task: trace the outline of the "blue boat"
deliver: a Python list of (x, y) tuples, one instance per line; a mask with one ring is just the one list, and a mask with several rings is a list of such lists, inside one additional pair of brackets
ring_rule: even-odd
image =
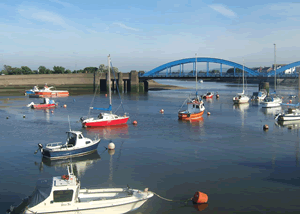
[(25, 95), (30, 95), (35, 94), (35, 92), (39, 91), (38, 86), (34, 86), (33, 89), (27, 90), (25, 91)]
[(67, 134), (68, 135), (67, 140), (65, 143), (59, 142), (46, 144), (45, 149), (42, 144), (38, 144), (39, 149), (35, 152), (35, 153), (39, 150), (40, 150), (44, 158), (48, 158), (52, 160), (59, 159), (65, 159), (71, 157), (76, 157), (85, 155), (93, 153), (97, 149), (99, 142), (100, 144), (100, 139), (92, 140), (88, 138), (85, 138), (80, 131), (68, 131)]

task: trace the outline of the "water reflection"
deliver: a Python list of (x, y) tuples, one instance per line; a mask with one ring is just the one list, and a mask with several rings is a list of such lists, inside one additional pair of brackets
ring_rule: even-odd
[(233, 104), (233, 109), (235, 110), (239, 110), (241, 112), (245, 112), (248, 108), (249, 110), (249, 103), (244, 103), (240, 104)]
[(88, 168), (92, 166), (92, 164), (96, 162), (101, 159), (101, 158), (97, 151), (96, 151), (91, 154), (80, 157), (71, 158), (59, 160), (51, 160), (47, 158), (42, 158), (42, 162), (40, 164), (36, 163), (34, 164), (39, 165), (39, 170), (42, 171), (44, 170), (44, 165), (46, 165), (48, 167), (54, 167), (56, 171), (57, 170), (64, 169), (69, 165), (71, 164), (74, 174), (79, 177), (83, 176), (85, 172)]
[(276, 125), (280, 127), (285, 127), (289, 129), (300, 129), (300, 120), (296, 120), (298, 121), (279, 121), (275, 122), (275, 126)]
[(86, 128), (87, 132), (90, 134), (97, 134), (100, 138), (109, 139), (125, 138), (129, 138), (128, 131), (128, 125), (126, 124), (120, 124), (122, 125), (117, 125), (105, 127), (96, 127)]
[(261, 111), (266, 115), (275, 115), (281, 112), (282, 110), (281, 106), (277, 107), (269, 108), (261, 108)]
[(203, 117), (199, 117), (201, 118), (186, 120), (178, 120), (179, 123), (187, 123), (192, 125), (193, 126), (198, 126), (203, 127), (204, 122), (204, 118)]

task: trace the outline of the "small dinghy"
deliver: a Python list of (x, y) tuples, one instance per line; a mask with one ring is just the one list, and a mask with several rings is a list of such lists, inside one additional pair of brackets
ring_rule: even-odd
[(26, 90), (25, 92), (25, 96), (31, 94), (36, 94), (34, 93), (39, 91), (39, 90), (38, 86), (34, 86), (33, 89)]
[(88, 138), (83, 137), (82, 132), (78, 131), (71, 131), (66, 132), (68, 136), (66, 143), (59, 142), (46, 144), (45, 149), (42, 144), (38, 144), (39, 149), (35, 152), (36, 154), (38, 150), (40, 150), (43, 156), (43, 157), (51, 159), (60, 159), (72, 157), (81, 156), (89, 154), (93, 152), (97, 149), (99, 142), (100, 144), (100, 139), (95, 139), (94, 141)]
[(54, 102), (56, 101), (52, 100), (48, 99), (50, 98), (44, 98), (43, 100), (45, 101), (42, 103), (36, 104), (33, 102), (32, 102), (26, 106), (29, 107), (30, 107), (34, 109), (52, 108), (58, 107), (57, 106), (58, 104)]
[(202, 95), (202, 96), (204, 99), (213, 98), (214, 95), (213, 92), (207, 92), (207, 93)]
[(11, 214), (18, 212), (19, 213), (31, 214), (34, 213), (38, 214), (43, 213), (80, 213), (84, 214), (97, 213), (104, 213), (115, 214), (126, 213), (137, 209), (155, 194), (149, 191), (146, 187), (144, 191), (128, 188), (112, 188), (90, 189), (80, 189), (80, 182), (77, 177), (73, 174), (72, 167), (68, 166), (68, 175), (58, 176), (51, 179), (43, 179), (38, 181), (35, 189), (31, 196), (27, 197), (19, 206), (10, 208), (7, 212)]

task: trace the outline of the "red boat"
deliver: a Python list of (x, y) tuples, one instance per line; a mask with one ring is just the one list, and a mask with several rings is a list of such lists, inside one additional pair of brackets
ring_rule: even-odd
[(201, 96), (206, 99), (209, 98), (213, 98), (214, 94), (212, 92), (208, 92), (205, 94)]
[(178, 119), (181, 120), (196, 120), (201, 118), (204, 112), (205, 108), (202, 100), (197, 101), (193, 100), (193, 101), (187, 103), (187, 107), (188, 106), (187, 110), (181, 111), (178, 112)]
[(36, 104), (33, 102), (32, 102), (26, 106), (29, 107), (30, 107), (34, 109), (50, 108), (55, 108), (58, 104), (53, 101), (55, 100), (49, 100), (48, 98), (44, 98), (44, 102), (42, 103)]
[[(109, 113), (100, 113), (98, 117), (99, 118), (80, 118), (80, 119), (82, 122), (82, 126), (86, 128), (89, 127), (96, 127), (107, 126), (118, 125), (127, 123), (127, 122), (129, 118), (126, 114), (124, 116), (120, 116), (112, 113), (112, 108), (111, 91), (111, 87), (110, 83), (111, 81), (107, 81), (109, 82), (108, 86), (109, 90), (109, 108), (100, 108), (92, 107), (89, 109), (101, 110), (105, 111), (109, 111)], [(108, 70), (110, 71), (110, 56), (108, 56)], [(110, 73), (109, 71), (108, 74), (108, 79), (110, 80)]]

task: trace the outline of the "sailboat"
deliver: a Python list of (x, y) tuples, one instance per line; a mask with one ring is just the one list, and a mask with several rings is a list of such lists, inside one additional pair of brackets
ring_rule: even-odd
[(203, 101), (198, 95), (197, 92), (197, 54), (196, 56), (196, 94), (195, 98), (192, 99), (188, 98), (187, 105), (187, 110), (179, 111), (178, 114), (178, 119), (181, 120), (194, 120), (201, 119), (205, 109)]
[(109, 111), (109, 113), (100, 113), (98, 116), (98, 118), (88, 118), (86, 119), (82, 118), (84, 117), (80, 118), (82, 122), (82, 126), (86, 128), (87, 127), (98, 127), (105, 126), (118, 125), (127, 123), (127, 122), (129, 118), (130, 117), (125, 114), (124, 116), (117, 115), (112, 113), (112, 103), (111, 92), (111, 88), (110, 65), (111, 65), (110, 58), (110, 54), (108, 57), (108, 68), (109, 96), (109, 106), (108, 108), (104, 108), (90, 107), (90, 109), (100, 110), (105, 111)]
[(248, 103), (250, 98), (246, 95), (244, 93), (244, 62), (243, 65), (243, 91), (242, 93), (238, 93), (234, 98), (233, 96), (233, 100), (234, 104)]
[(274, 93), (273, 93), (269, 95), (264, 99), (262, 103), (261, 103), (263, 108), (276, 107), (280, 106), (282, 102), (282, 99), (276, 95), (276, 44), (274, 44), (274, 70), (275, 74), (274, 79)]

